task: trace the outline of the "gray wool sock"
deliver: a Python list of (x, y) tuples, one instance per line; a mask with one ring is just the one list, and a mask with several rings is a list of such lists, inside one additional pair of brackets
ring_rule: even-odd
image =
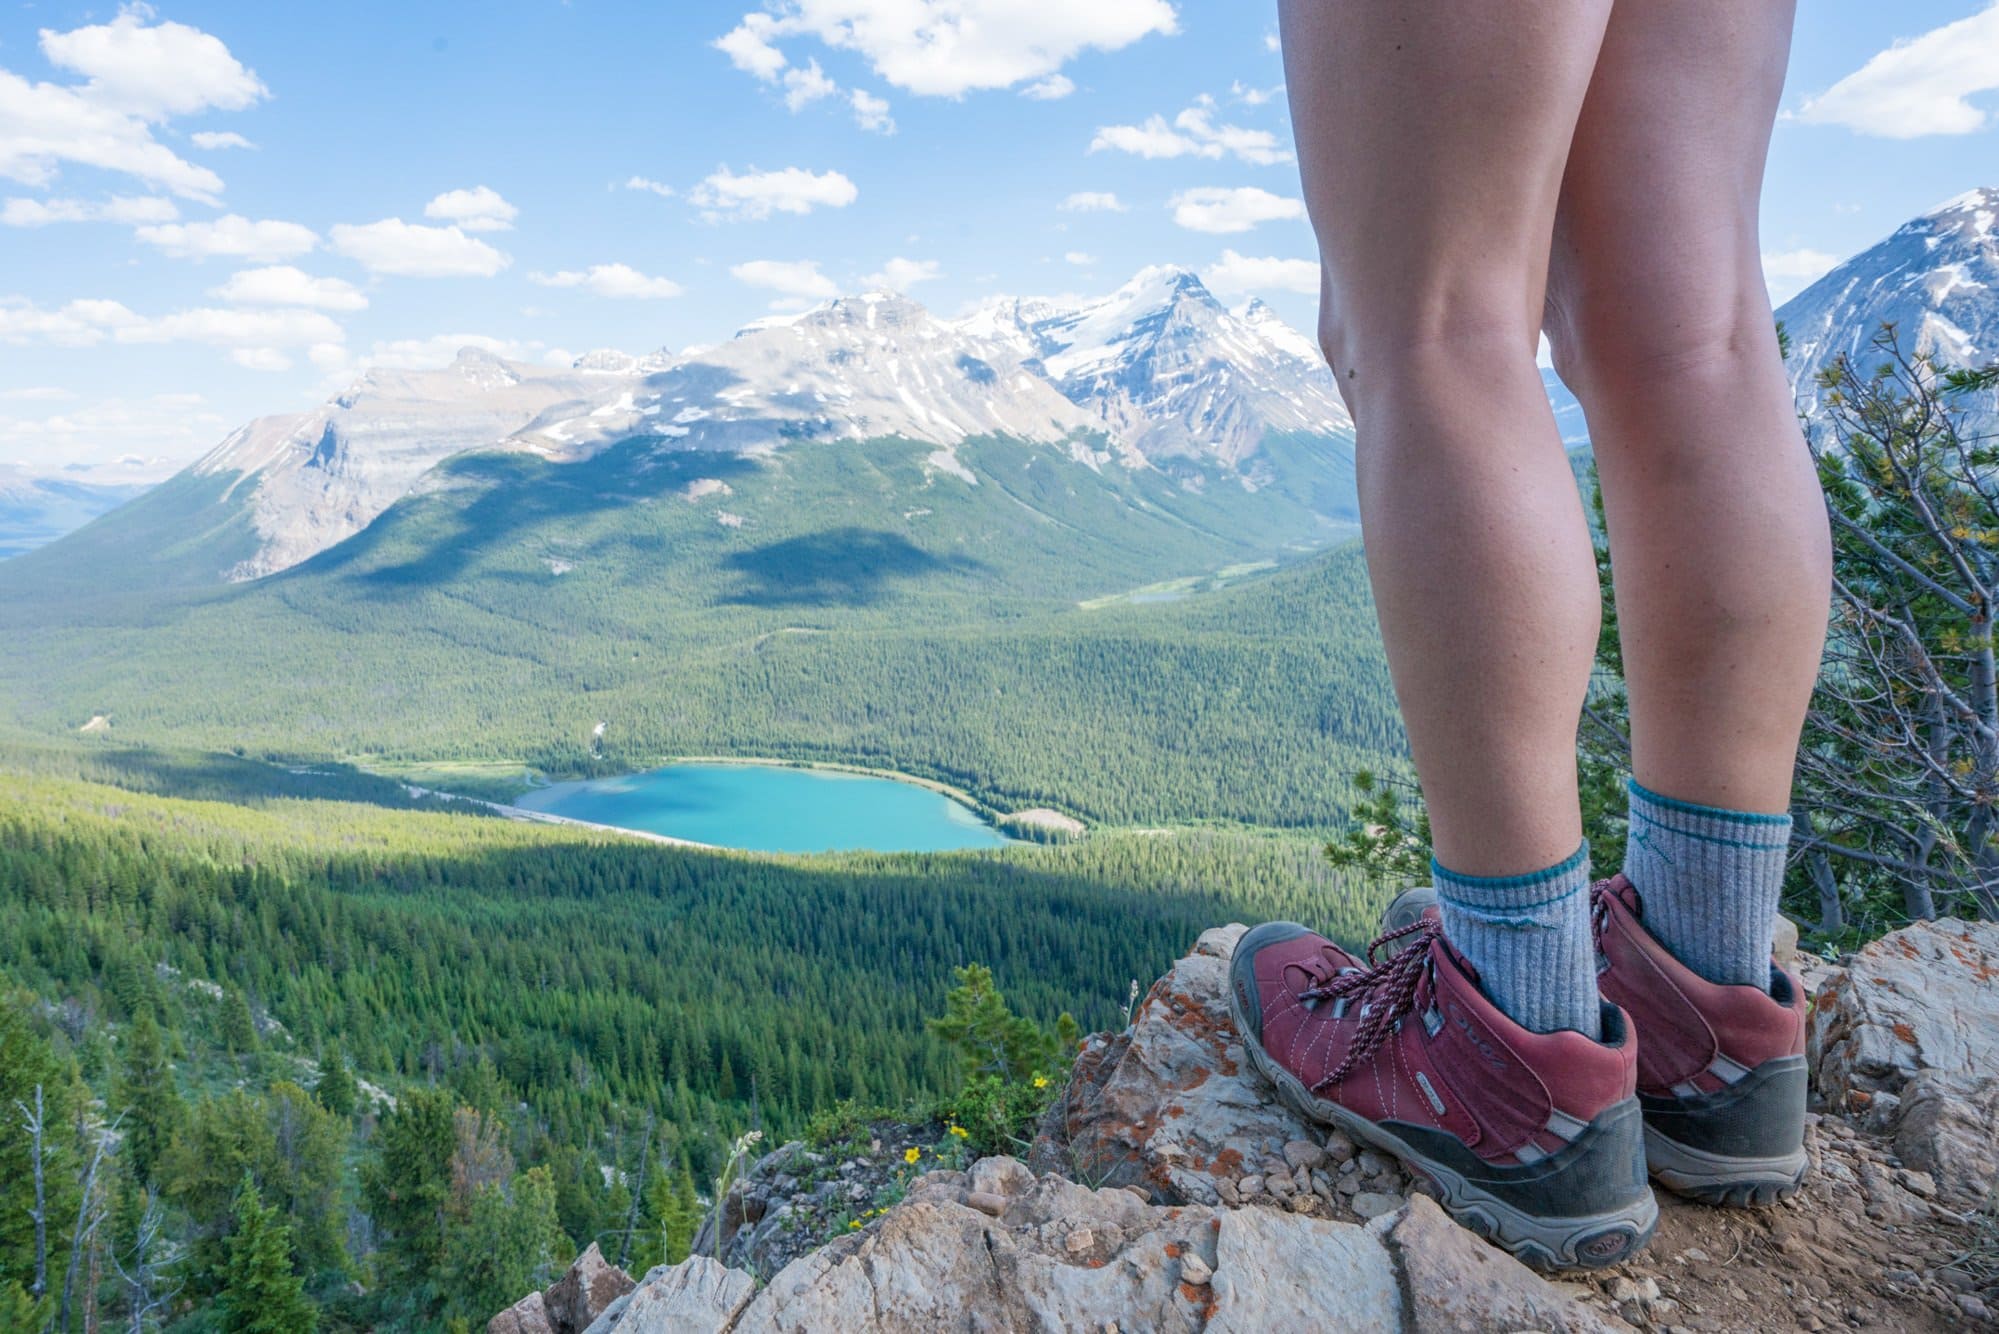
[(1445, 936), (1474, 966), (1487, 996), (1516, 1023), (1538, 1033), (1570, 1028), (1600, 1038), (1599, 1003), (1590, 916), (1588, 843), (1557, 866), (1536, 873), (1503, 877), (1476, 877), (1457, 874), (1432, 861)]
[(1633, 780), (1629, 784), (1630, 832), (1623, 872), (1641, 895), (1644, 925), (1673, 956), (1701, 977), (1720, 984), (1768, 985), (1774, 926), (1792, 823), (1790, 816), (1749, 813), (1699, 805), (1654, 793)]

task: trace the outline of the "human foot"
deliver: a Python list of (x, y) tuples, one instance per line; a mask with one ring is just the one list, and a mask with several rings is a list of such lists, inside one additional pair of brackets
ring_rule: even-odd
[(1745, 1206), (1771, 1204), (1797, 1191), (1808, 1167), (1803, 1138), (1806, 1107), (1805, 1000), (1799, 980), (1771, 962), (1766, 986), (1723, 985), (1707, 981), (1679, 962), (1643, 925), (1641, 895), (1621, 874), (1594, 887), (1593, 898), (1601, 995), (1630, 1013), (1638, 1039), (1637, 1086), (1644, 1113), (1646, 1155), (1651, 1175), (1674, 1192), (1715, 1205)]
[(1635, 1094), (1636, 1054), (1624, 1016), (1612, 1004), (1601, 1007), (1604, 1043), (1572, 1031), (1536, 1034), (1512, 1022), (1480, 991), (1469, 964), (1445, 942), (1435, 921), (1420, 919), (1377, 940), (1369, 952), (1401, 942), (1405, 948), (1373, 967), (1299, 924), (1271, 923), (1256, 927), (1238, 941), (1231, 964), (1230, 1008), (1252, 1062), (1291, 1108), (1392, 1154), (1436, 1185), (1442, 1204), (1457, 1220), (1538, 1268), (1590, 1268), (1617, 1263), (1641, 1248), (1656, 1227), (1657, 1207), (1645, 1177), (1641, 1114)]

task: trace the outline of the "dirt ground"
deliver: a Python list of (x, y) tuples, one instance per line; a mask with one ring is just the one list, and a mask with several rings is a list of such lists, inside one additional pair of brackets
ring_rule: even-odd
[(1999, 1227), (1940, 1204), (1926, 1174), (1902, 1170), (1891, 1145), (1835, 1116), (1814, 1116), (1807, 1136), (1813, 1169), (1798, 1196), (1763, 1210), (1721, 1210), (1660, 1193), (1662, 1220), (1653, 1243), (1632, 1263), (1568, 1286), (1637, 1327), (1670, 1331), (1784, 1331), (1863, 1330), (1895, 1333), (1999, 1328), (1988, 1311), (1999, 1311)]

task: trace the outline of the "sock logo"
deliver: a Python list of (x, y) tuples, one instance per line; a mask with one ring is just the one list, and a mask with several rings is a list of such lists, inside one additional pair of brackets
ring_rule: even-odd
[(1654, 843), (1649, 832), (1639, 827), (1635, 820), (1631, 827), (1631, 839), (1653, 856), (1668, 865), (1674, 865), (1674, 859)]

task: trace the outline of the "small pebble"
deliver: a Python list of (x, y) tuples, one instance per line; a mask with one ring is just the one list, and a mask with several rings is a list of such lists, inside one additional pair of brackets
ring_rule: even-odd
[(1292, 1170), (1316, 1168), (1326, 1161), (1326, 1150), (1317, 1144), (1307, 1140), (1295, 1140), (1285, 1143), (1282, 1156)]
[(1183, 1280), (1198, 1286), (1206, 1286), (1212, 1277), (1212, 1269), (1198, 1254), (1190, 1252), (1181, 1257), (1181, 1276)]
[(1242, 1178), (1238, 1184), (1238, 1190), (1244, 1196), (1253, 1196), (1263, 1193), (1265, 1186), (1264, 1178), (1259, 1175), (1249, 1175)]
[(1065, 1247), (1072, 1254), (1077, 1254), (1090, 1249), (1094, 1246), (1095, 1240), (1093, 1230), (1086, 1228), (1081, 1228), (1070, 1233), (1065, 1241)]
[(1403, 1201), (1396, 1196), (1375, 1192), (1362, 1192), (1355, 1195), (1350, 1203), (1355, 1214), (1362, 1219), (1372, 1219), (1391, 1212), (1402, 1206)]

